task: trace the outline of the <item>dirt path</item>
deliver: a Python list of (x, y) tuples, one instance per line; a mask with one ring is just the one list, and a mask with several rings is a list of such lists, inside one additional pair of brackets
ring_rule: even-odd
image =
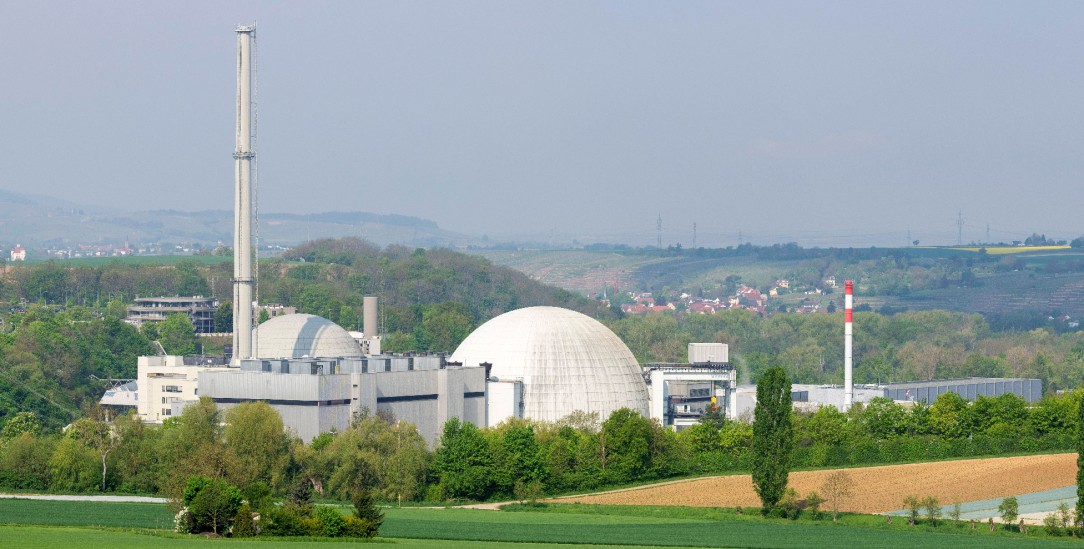
[[(1018, 495), (1071, 485), (1076, 483), (1076, 454), (1047, 455), (976, 459), (847, 469), (854, 482), (854, 494), (841, 506), (841, 510), (871, 513), (878, 513), (901, 509), (904, 496), (913, 495), (920, 497), (935, 496), (944, 506), (954, 503)], [(605, 504), (703, 506), (760, 506), (749, 475), (735, 475), (666, 483), (599, 494), (558, 498), (550, 501), (565, 503), (575, 502)], [(790, 473), (790, 485), (803, 495), (815, 490), (822, 493), (821, 486), (832, 470)]]

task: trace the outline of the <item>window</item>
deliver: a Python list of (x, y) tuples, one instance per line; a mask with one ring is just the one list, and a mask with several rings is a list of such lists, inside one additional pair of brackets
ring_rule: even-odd
[(171, 416), (171, 414), (172, 410), (169, 408), (164, 408), (162, 411), (162, 415), (165, 416)]
[(175, 385), (165, 385), (162, 390), (165, 392), (178, 393), (182, 392), (180, 387)]

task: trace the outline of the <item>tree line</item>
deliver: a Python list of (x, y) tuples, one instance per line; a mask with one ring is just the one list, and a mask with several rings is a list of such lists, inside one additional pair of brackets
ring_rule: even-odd
[(453, 419), (445, 424), (438, 446), (431, 450), (413, 425), (382, 414), (360, 414), (346, 430), (321, 434), (306, 445), (285, 431), (277, 412), (264, 402), (245, 403), (222, 412), (206, 397), (159, 426), (143, 424), (133, 415), (110, 416), (99, 408), (62, 430), (44, 426), (34, 412), (22, 412), (7, 422), (0, 434), (0, 487), (7, 489), (66, 492), (158, 493), (182, 501), (189, 477), (224, 479), (255, 504), (287, 496), (300, 485), (326, 497), (349, 501), (361, 490), (387, 502), (521, 499), (694, 474), (753, 471), (758, 461), (757, 428), (788, 424), (786, 432), (770, 429), (794, 448), (786, 460), (790, 467), (853, 466), (1025, 452), (1073, 450), (1082, 392), (1048, 397), (1031, 407), (1012, 394), (967, 403), (954, 394), (942, 394), (934, 404), (906, 406), (880, 398), (843, 413), (830, 406), (811, 412), (780, 411), (772, 421), (728, 421), (715, 409), (696, 425), (676, 433), (630, 409), (620, 409), (603, 420), (595, 414), (576, 413), (555, 423), (514, 419), (487, 429)]

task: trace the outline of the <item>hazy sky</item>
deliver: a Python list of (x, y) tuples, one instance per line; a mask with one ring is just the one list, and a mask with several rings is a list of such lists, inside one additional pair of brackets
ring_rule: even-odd
[(964, 240), (1005, 240), (1021, 239), (1034, 231), (1068, 239), (1084, 233), (1084, 2), (483, 2), (0, 2), (0, 188), (128, 209), (228, 209), (232, 201), (236, 24), (258, 20), (260, 210), (280, 212), (355, 210), (425, 217), (450, 230), (494, 237), (528, 233), (613, 241), (623, 233), (654, 244), (657, 216), (663, 214), (663, 243), (691, 244), (694, 221), (699, 245), (735, 245), (740, 230), (745, 241), (845, 245), (904, 244), (908, 233), (925, 244), (955, 244), (959, 209), (965, 221)]

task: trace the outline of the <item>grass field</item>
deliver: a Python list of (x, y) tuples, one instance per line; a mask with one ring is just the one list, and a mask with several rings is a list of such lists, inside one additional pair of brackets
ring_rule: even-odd
[(542, 543), (516, 543), (490, 542), (420, 539), (322, 540), (228, 539), (210, 540), (200, 536), (179, 537), (158, 535), (153, 533), (79, 528), (56, 528), (25, 526), (0, 526), (0, 547), (9, 547), (23, 549), (51, 549), (71, 547), (82, 549), (112, 549), (165, 548), (172, 549), (207, 548), (223, 543), (232, 548), (285, 549), (299, 549), (360, 544), (367, 546), (408, 549), (430, 549), (437, 547), (456, 549), (499, 549), (504, 548), (527, 549), (537, 549), (553, 547), (573, 547), (577, 549), (622, 549), (619, 545), (593, 545), (589, 544), (561, 545)]
[[(1065, 547), (1069, 540), (1027, 537), (1007, 532), (989, 533), (982, 530), (970, 530), (954, 525), (907, 527), (897, 520), (893, 526), (886, 526), (882, 517), (866, 515), (847, 515), (837, 525), (828, 520), (808, 521), (763, 520), (750, 514), (736, 515), (733, 511), (708, 508), (560, 505), (541, 508), (519, 508), (524, 512), (463, 509), (387, 509), (381, 539), (364, 541), (378, 546), (415, 547), (465, 547), (526, 549), (566, 544), (580, 548), (601, 547), (746, 547), (769, 548), (840, 547), (887, 547), (914, 546), (951, 549)], [(156, 527), (159, 520), (170, 517), (164, 505), (93, 502), (38, 502), (26, 500), (6, 500), (0, 508), (0, 547), (103, 549), (153, 547), (208, 547), (208, 540), (200, 536), (181, 536)], [(213, 543), (226, 543), (231, 547), (301, 548), (360, 540), (262, 538), (255, 540), (221, 540)], [(88, 525), (112, 524), (126, 521), (125, 527), (97, 528)]]

